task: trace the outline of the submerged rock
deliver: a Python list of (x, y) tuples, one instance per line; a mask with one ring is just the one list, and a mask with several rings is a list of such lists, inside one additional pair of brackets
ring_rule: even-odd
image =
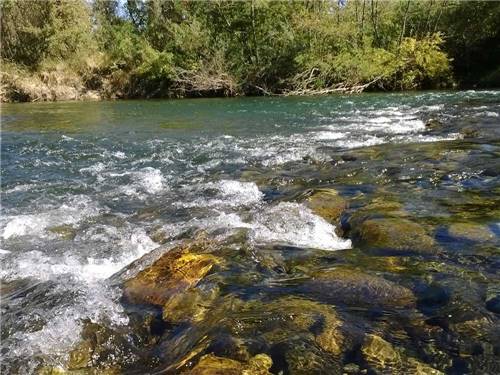
[(448, 234), (453, 237), (459, 239), (463, 239), (476, 242), (480, 242), (489, 240), (495, 237), (494, 233), (487, 227), (479, 224), (469, 223), (455, 223), (450, 225), (448, 229)]
[(165, 231), (163, 227), (157, 227), (148, 233), (149, 237), (155, 242), (159, 244), (165, 244), (170, 239), (170, 235)]
[(171, 298), (196, 286), (212, 269), (216, 265), (221, 263), (221, 260), (208, 252), (209, 248), (209, 244), (203, 241), (199, 241), (177, 247), (167, 252), (149, 267), (140, 272), (134, 277), (128, 280), (124, 284), (124, 295), (128, 302), (139, 304), (144, 303), (164, 306)]
[(63, 239), (68, 240), (72, 240), (76, 237), (77, 231), (74, 227), (70, 225), (65, 224), (63, 225), (55, 226), (48, 229), (51, 233), (57, 234), (59, 236)]
[(471, 138), (475, 138), (479, 136), (480, 134), (479, 130), (471, 127), (467, 127), (460, 130), (460, 134), (462, 135), (464, 139)]
[(356, 155), (352, 154), (342, 154), (341, 157), (342, 160), (347, 162), (350, 161), (356, 161), (357, 159)]
[(84, 323), (84, 327), (81, 336), (82, 340), (73, 348), (69, 354), (69, 360), (67, 364), (67, 369), (72, 372), (77, 370), (89, 373), (110, 374), (117, 374), (121, 373), (121, 367), (124, 357), (131, 361), (134, 357), (131, 344), (123, 334), (116, 333), (111, 329), (89, 321)]
[(431, 117), (425, 124), (426, 129), (429, 130), (439, 130), (443, 128), (443, 123), (440, 121), (436, 119), (432, 119)]
[(216, 286), (208, 290), (201, 290), (198, 288), (194, 288), (183, 293), (173, 295), (163, 306), (163, 320), (171, 323), (192, 322), (199, 322), (203, 320), (210, 307), (212, 302), (216, 299), (220, 291)]
[(438, 307), (446, 305), (450, 299), (449, 291), (439, 285), (435, 284), (431, 284), (426, 287), (419, 295), (418, 301), (420, 306), (427, 307)]
[(403, 351), (395, 349), (389, 342), (378, 336), (373, 334), (368, 334), (361, 348), (361, 350), (364, 360), (378, 373), (418, 374), (419, 375), (442, 375), (442, 372), (427, 365), (414, 358), (405, 356)]
[(270, 345), (288, 341), (291, 333), (296, 337), (301, 336), (305, 339), (311, 339), (325, 351), (334, 355), (340, 355), (346, 346), (346, 338), (342, 329), (343, 324), (340, 318), (332, 307), (316, 302), (296, 297), (284, 297), (267, 303), (256, 301), (250, 301), (235, 309), (234, 315), (228, 328), (237, 336), (241, 335), (246, 336), (250, 333), (258, 333)]
[(500, 285), (498, 281), (490, 284), (486, 289), (486, 308), (492, 312), (499, 314), (500, 314)]
[(490, 311), (495, 313), (500, 314), (500, 295), (498, 295), (491, 298), (486, 301), (486, 308)]
[(272, 374), (269, 371), (273, 363), (271, 358), (265, 354), (258, 354), (245, 363), (231, 359), (222, 357), (218, 357), (212, 354), (202, 356), (194, 368), (188, 371), (184, 372), (184, 374), (191, 375), (264, 375)]
[(399, 367), (401, 363), (401, 356), (393, 347), (390, 343), (378, 336), (373, 334), (370, 334), (366, 336), (361, 349), (364, 359), (371, 365), (377, 368), (395, 367)]
[(322, 217), (330, 223), (337, 224), (342, 213), (347, 207), (347, 201), (339, 195), (337, 191), (333, 189), (322, 189), (314, 192), (306, 201), (307, 206), (316, 214)]
[(415, 307), (416, 299), (412, 291), (405, 287), (396, 284), (381, 277), (368, 274), (356, 269), (342, 267), (315, 274), (313, 279), (305, 284), (303, 288), (305, 292), (309, 293), (319, 299), (324, 299), (329, 301), (345, 303), (351, 305), (361, 305), (403, 307)]
[(398, 252), (414, 252), (424, 254), (432, 254), (438, 252), (434, 241), (419, 224), (413, 222), (402, 218), (374, 218), (363, 221), (358, 227), (353, 228), (353, 244), (376, 249), (389, 249)]
[(275, 360), (275, 365), (272, 369), (274, 373), (281, 374), (285, 368), (287, 374), (340, 374), (342, 370), (341, 364), (341, 360), (331, 355), (325, 354), (313, 341), (307, 340), (290, 340), (290, 341), (278, 344), (272, 347), (271, 351)]
[(351, 214), (347, 221), (348, 227), (353, 230), (357, 228), (366, 220), (374, 218), (405, 218), (410, 216), (409, 213), (404, 210), (403, 206), (400, 202), (389, 199), (386, 197), (378, 197), (373, 199), (367, 204), (357, 209)]
[(414, 358), (410, 357), (408, 358), (407, 358), (404, 364), (406, 374), (407, 373), (409, 373), (417, 375), (444, 375), (444, 373), (426, 364), (421, 362)]

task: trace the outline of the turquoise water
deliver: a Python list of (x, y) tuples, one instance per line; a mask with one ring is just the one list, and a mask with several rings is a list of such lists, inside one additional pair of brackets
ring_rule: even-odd
[[(121, 290), (112, 276), (162, 244), (167, 247), (202, 230), (222, 242), (244, 229), (247, 234), (242, 243), (254, 252), (228, 280), (248, 271), (259, 254), (269, 251), (294, 264), (306, 256), (305, 267), (321, 269), (347, 263), (408, 287), (420, 301), (413, 310), (395, 314), (389, 311), (362, 313), (363, 330), (386, 332), (386, 338), (421, 360), (449, 373), (470, 373), (480, 368), (497, 369), (500, 346), (488, 337), (498, 331), (498, 311), (486, 304), (498, 296), (499, 173), (500, 91), (471, 91), (357, 95), (307, 98), (261, 98), (16, 104), (2, 105), (2, 217), (0, 223), (2, 242), (2, 367), (9, 373), (33, 373), (43, 365), (66, 365), (69, 351), (77, 344), (86, 319), (131, 334), (133, 315), (121, 299)], [(423, 226), (446, 255), (430, 259), (414, 256), (404, 257), (405, 273), (375, 268), (374, 264), (395, 254), (367, 254), (346, 234), (341, 238), (335, 226), (315, 214), (301, 202), (302, 195), (314, 188), (334, 188), (348, 200), (351, 212), (375, 199), (400, 202), (408, 216)], [(401, 322), (418, 316), (419, 323), (446, 320), (453, 306), (465, 306), (457, 315), (470, 313), (470, 321), (487, 323), (476, 342), (470, 338), (475, 354), (460, 355), (461, 333), (449, 327), (457, 322), (439, 323), (440, 333), (391, 335), (391, 330), (411, 329)], [(236, 280), (222, 292), (260, 301), (278, 295), (298, 295), (307, 299), (319, 299), (301, 285), (271, 291)], [(480, 239), (458, 239), (450, 235), (449, 224), (458, 222), (481, 226)], [(343, 300), (320, 299), (322, 303), (339, 306), (347, 321), (359, 322), (361, 307)], [(257, 286), (304, 275), (287, 269), (285, 274), (254, 271)], [(437, 283), (444, 297), (434, 305), (422, 297), (430, 285)], [(141, 362), (122, 360), (122, 371), (151, 371)], [(363, 369), (364, 362), (355, 358), (352, 347), (340, 361), (340, 366), (353, 362)], [(418, 352), (419, 340), (432, 340), (437, 353)], [(287, 362), (275, 347), (263, 347), (276, 363)], [(291, 364), (274, 365), (272, 372), (294, 373)], [(424, 125), (431, 119), (440, 120), (440, 126), (432, 129)], [(158, 368), (176, 360), (160, 356)], [(448, 270), (436, 277), (429, 269)], [(169, 346), (168, 334), (162, 334), (163, 345)], [(196, 339), (186, 333), (185, 342)], [(458, 271), (468, 277), (455, 277)]]

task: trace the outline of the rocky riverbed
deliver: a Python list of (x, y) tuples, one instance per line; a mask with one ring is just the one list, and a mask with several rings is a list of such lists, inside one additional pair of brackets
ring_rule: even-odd
[[(492, 374), (500, 372), (500, 233), (499, 95), (495, 93), (428, 94), (410, 119), (386, 112), (391, 130), (406, 126), (413, 131), (390, 132), (371, 119), (362, 101), (366, 99), (380, 111), (386, 110), (388, 98), (358, 96), (359, 124), (346, 127), (329, 124), (284, 139), (258, 138), (260, 153), (254, 157), (236, 135), (208, 140), (205, 148), (188, 156), (184, 171), (166, 170), (145, 163), (135, 170), (130, 165), (144, 157), (165, 164), (165, 146), (157, 147), (155, 156), (136, 149), (132, 157), (106, 140), (86, 145), (79, 130), (72, 133), (64, 152), (53, 146), (42, 162), (55, 162), (97, 145), (110, 151), (109, 160), (88, 170), (85, 164), (96, 160), (94, 156), (77, 156), (78, 167), (64, 164), (67, 181), (71, 181), (70, 197), (89, 195), (82, 182), (92, 185), (94, 201), (75, 201), (54, 209), (39, 197), (48, 197), (33, 187), (21, 191), (23, 176), (8, 169), (3, 195), (8, 201), (3, 227), (2, 308), (3, 369), (12, 373), (71, 374), (142, 374), (146, 373), (233, 374)], [(12, 152), (16, 141), (23, 165), (35, 164), (36, 145), (31, 128), (20, 133), (12, 124), (2, 152)], [(416, 97), (390, 97), (390, 103), (410, 112)], [(28, 202), (46, 210), (29, 214), (18, 209)], [(126, 173), (147, 174), (148, 179), (122, 180)], [(280, 113), (279, 102), (267, 107), (265, 116)], [(48, 164), (41, 164), (42, 177), (52, 184)], [(47, 195), (60, 202), (57, 187)], [(356, 128), (377, 130), (354, 136)], [(312, 103), (311, 117), (323, 108)], [(177, 186), (170, 181), (182, 175)], [(245, 159), (234, 167), (237, 157)], [(337, 113), (330, 121), (343, 117)]]

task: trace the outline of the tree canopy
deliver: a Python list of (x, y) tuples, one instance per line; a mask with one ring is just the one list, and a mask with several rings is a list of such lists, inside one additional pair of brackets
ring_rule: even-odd
[(500, 2), (443, 0), (414, 1), (410, 0), (389, 1), (375, 0), (322, 1), (317, 0), (291, 1), (250, 0), (244, 1), (122, 0), (46, 0), (2, 0), (1, 5), (1, 56), (4, 67), (13, 67), (35, 74), (63, 65), (80, 76), (85, 85), (119, 97), (141, 97), (258, 94), (303, 94), (367, 89), (380, 90), (396, 90), (449, 87), (455, 82), (464, 85), (498, 85), (500, 78), (499, 66)]

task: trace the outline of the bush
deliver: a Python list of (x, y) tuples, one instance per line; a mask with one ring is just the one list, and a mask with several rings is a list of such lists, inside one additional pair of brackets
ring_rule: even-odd
[(446, 54), (441, 49), (443, 42), (441, 34), (437, 33), (420, 40), (412, 38), (404, 38), (400, 47), (398, 56), (400, 59), (398, 71), (396, 77), (400, 89), (431, 88), (436, 86), (449, 84), (451, 80), (450, 62)]

